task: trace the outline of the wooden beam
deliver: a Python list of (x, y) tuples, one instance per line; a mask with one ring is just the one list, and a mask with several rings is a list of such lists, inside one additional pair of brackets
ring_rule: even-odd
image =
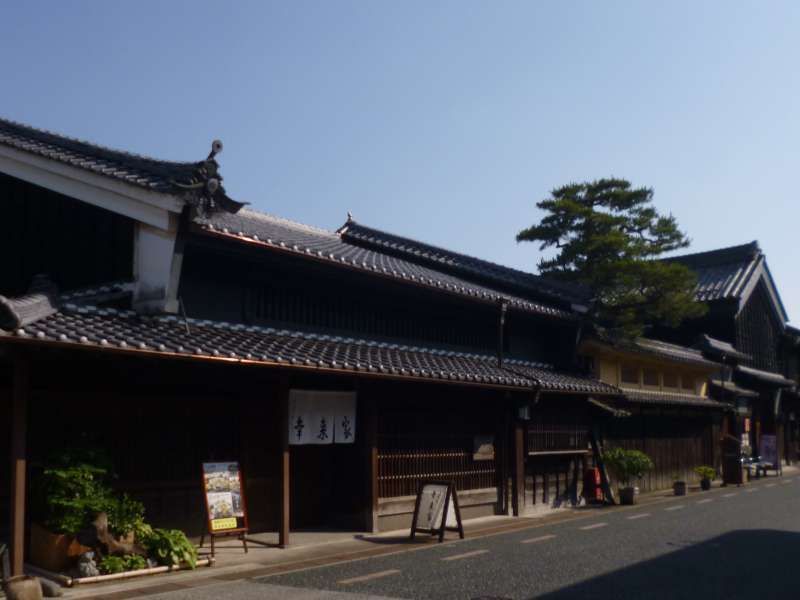
[(288, 407), (290, 385), (288, 377), (281, 377), (279, 388), (280, 421), (282, 430), (281, 436), (280, 459), (280, 493), (279, 510), (280, 514), (279, 521), (279, 547), (284, 548), (289, 546), (290, 528), (290, 468), (289, 427), (289, 405)]
[(373, 398), (365, 398), (362, 393), (366, 386), (358, 386), (359, 397), (358, 401), (363, 408), (364, 420), (365, 449), (367, 473), (366, 481), (367, 485), (365, 522), (366, 530), (374, 533), (378, 532), (379, 486), (378, 485), (379, 468), (378, 451), (378, 408)]
[(525, 423), (517, 418), (514, 422), (513, 442), (514, 450), (513, 457), (514, 457), (513, 474), (513, 516), (520, 516), (524, 506), (525, 476), (525, 450), (524, 446), (525, 438), (524, 431)]
[(25, 528), (26, 488), (26, 473), (27, 467), (26, 454), (27, 410), (29, 391), (30, 369), (27, 359), (23, 358), (17, 358), (14, 363), (12, 410), (11, 471), (11, 485), (10, 506), (11, 521), (10, 526), (11, 576), (23, 575)]

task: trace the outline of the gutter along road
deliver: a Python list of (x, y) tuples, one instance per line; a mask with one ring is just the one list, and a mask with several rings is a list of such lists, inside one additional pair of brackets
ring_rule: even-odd
[(321, 598), (376, 597), (433, 599), (622, 598), (797, 598), (800, 594), (797, 559), (800, 548), (800, 477), (796, 476), (772, 477), (740, 487), (730, 487), (618, 509), (586, 511), (586, 517), (439, 545), (429, 545), (409, 551), (260, 578), (153, 596), (166, 600), (214, 598)]

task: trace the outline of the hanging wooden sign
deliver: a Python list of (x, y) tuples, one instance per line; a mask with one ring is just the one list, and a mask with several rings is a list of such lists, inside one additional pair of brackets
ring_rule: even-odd
[(414, 540), (417, 532), (427, 533), (439, 536), (439, 542), (443, 542), (445, 531), (458, 532), (461, 539), (465, 538), (456, 491), (453, 482), (439, 481), (429, 481), (420, 483), (415, 505), (411, 529), (411, 539)]
[[(212, 557), (215, 550), (215, 537), (237, 535), (243, 543), (245, 552), (247, 552), (247, 541), (245, 536), (249, 530), (242, 473), (238, 462), (210, 462), (202, 464), (203, 489), (206, 506), (207, 520), (207, 531), (211, 540)], [(202, 547), (205, 535), (201, 537), (200, 547)]]

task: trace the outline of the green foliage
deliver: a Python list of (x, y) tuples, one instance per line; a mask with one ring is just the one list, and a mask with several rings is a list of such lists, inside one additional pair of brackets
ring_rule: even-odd
[(680, 229), (674, 217), (661, 215), (652, 205), (653, 190), (648, 188), (633, 188), (627, 180), (613, 179), (571, 184), (552, 190), (550, 198), (537, 202), (537, 207), (547, 213), (540, 223), (518, 232), (517, 241), (540, 241), (540, 249), (555, 248), (558, 252), (553, 258), (540, 260), (539, 272), (544, 275), (585, 285), (592, 289), (595, 295), (594, 317), (613, 337), (633, 338), (642, 334), (647, 323), (657, 323), (675, 327), (685, 319), (702, 316), (707, 308), (693, 299), (696, 276), (686, 267), (679, 264), (654, 260), (665, 253), (688, 246), (690, 241)]
[(707, 479), (712, 482), (716, 477), (716, 473), (715, 469), (709, 466), (697, 466), (694, 470), (697, 475), (702, 479)]
[(37, 505), (40, 519), (51, 532), (73, 535), (85, 527), (97, 513), (102, 512), (112, 499), (111, 491), (104, 482), (107, 472), (104, 468), (81, 462), (70, 465), (57, 464), (44, 470), (36, 486)]
[(181, 530), (151, 529), (150, 533), (139, 540), (147, 551), (149, 556), (153, 557), (159, 564), (169, 566), (178, 566), (185, 562), (192, 568), (196, 567), (198, 555), (197, 550)]
[(628, 486), (632, 478), (641, 478), (645, 473), (653, 468), (653, 461), (644, 453), (637, 450), (631, 450), (615, 447), (606, 450), (603, 455), (603, 459), (607, 467), (611, 470), (614, 477), (620, 481), (624, 486)]
[(98, 568), (102, 574), (110, 574), (143, 569), (148, 566), (145, 558), (138, 555), (126, 555), (124, 556), (105, 556), (99, 561)]
[(140, 502), (131, 498), (126, 493), (121, 496), (114, 498), (108, 500), (104, 509), (108, 516), (110, 529), (112, 534), (118, 537), (125, 537), (131, 533), (135, 533), (145, 525), (144, 520), (144, 505)]

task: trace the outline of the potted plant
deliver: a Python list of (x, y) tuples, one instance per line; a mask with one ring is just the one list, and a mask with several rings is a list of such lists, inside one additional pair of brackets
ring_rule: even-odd
[(674, 471), (673, 476), (674, 483), (673, 484), (673, 491), (675, 496), (682, 496), (686, 495), (687, 489), (687, 485), (686, 480), (680, 479), (680, 474)]
[(653, 464), (650, 458), (643, 452), (636, 450), (629, 450), (621, 448), (610, 448), (604, 452), (604, 460), (606, 465), (612, 472), (615, 478), (622, 485), (619, 489), (620, 502), (624, 505), (632, 505), (635, 501), (635, 489), (631, 484), (631, 480), (635, 478), (641, 478), (645, 473), (653, 468)]
[(709, 466), (699, 466), (695, 468), (695, 472), (701, 479), (700, 483), (702, 491), (708, 491), (711, 487), (711, 481), (715, 478), (716, 474), (715, 469)]

